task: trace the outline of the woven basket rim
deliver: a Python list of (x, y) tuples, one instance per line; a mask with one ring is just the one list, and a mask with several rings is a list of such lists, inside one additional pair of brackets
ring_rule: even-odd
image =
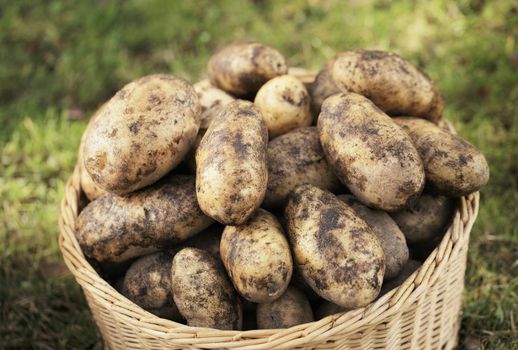
[[(470, 231), (478, 213), (479, 203), (479, 192), (473, 193), (460, 199), (451, 224), (438, 245), (419, 268), (399, 286), (367, 306), (346, 312), (328, 316), (319, 320), (284, 329), (262, 329), (241, 331), (237, 330), (221, 330), (191, 326), (160, 318), (136, 305), (117, 291), (96, 272), (86, 259), (75, 236), (75, 226), (78, 213), (81, 192), (80, 179), (80, 167), (76, 164), (73, 174), (66, 183), (64, 196), (61, 204), (59, 244), (65, 263), (81, 287), (96, 295), (96, 302), (107, 306), (137, 332), (142, 332), (152, 337), (168, 340), (173, 344), (202, 346), (206, 348), (239, 347), (243, 349), (256, 349), (276, 347), (281, 348), (292, 347), (315, 341), (322, 341), (336, 333), (352, 333), (368, 326), (389, 320), (406, 305), (411, 304), (426, 292), (427, 287), (440, 277), (443, 267), (458, 254), (462, 247), (468, 244)], [(455, 133), (453, 126), (447, 121), (443, 120), (443, 126)]]

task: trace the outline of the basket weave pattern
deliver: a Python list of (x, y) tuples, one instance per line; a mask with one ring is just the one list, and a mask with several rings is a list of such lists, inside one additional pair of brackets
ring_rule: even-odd
[[(456, 346), (461, 314), (467, 251), (470, 231), (478, 213), (479, 197), (478, 192), (462, 198), (451, 225), (437, 248), (431, 253), (422, 266), (401, 285), (366, 307), (327, 317), (315, 322), (299, 325), (288, 329), (272, 330), (228, 331), (191, 327), (160, 318), (144, 310), (124, 297), (109, 284), (103, 280), (85, 258), (75, 237), (75, 224), (77, 219), (81, 192), (79, 169), (77, 165), (73, 174), (67, 183), (61, 207), (59, 244), (66, 264), (82, 288), (95, 321), (108, 348), (115, 349), (278, 349), (451, 349)], [(454, 131), (450, 124), (446, 123), (446, 127)]]

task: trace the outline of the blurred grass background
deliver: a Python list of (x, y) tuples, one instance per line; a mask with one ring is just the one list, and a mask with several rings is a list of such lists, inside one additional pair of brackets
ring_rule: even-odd
[(172, 73), (193, 80), (203, 77), (208, 56), (225, 43), (237, 39), (254, 39), (270, 44), (283, 52), (291, 65), (317, 69), (337, 51), (358, 48), (378, 49), (395, 51), (417, 65), (437, 81), (447, 101), (445, 116), (453, 121), (460, 134), (483, 150), (491, 166), (491, 181), (482, 192), (480, 216), (472, 232), (460, 348), (473, 349), (518, 349), (516, 320), (518, 305), (518, 32), (518, 4), (513, 0), (409, 1), (263, 1), (136, 1), (86, 1), (14, 1), (0, 0), (0, 141), (1, 157), (0, 180), (0, 348), (101, 348), (101, 343), (79, 288), (64, 268), (57, 246), (59, 204), (65, 181), (73, 169), (80, 136), (91, 113), (125, 83), (146, 74), (160, 72)]

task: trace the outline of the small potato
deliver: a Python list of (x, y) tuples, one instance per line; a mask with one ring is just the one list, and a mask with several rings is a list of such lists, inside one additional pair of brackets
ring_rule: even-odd
[(240, 100), (231, 103), (222, 108), (209, 127), (196, 152), (196, 193), (199, 204), (204, 213), (225, 225), (242, 225), (262, 203), (266, 191), (268, 174), (266, 155), (268, 138), (266, 125), (259, 111), (251, 102)]
[(318, 306), (315, 312), (315, 319), (318, 320), (335, 314), (342, 313), (347, 311), (349, 310), (345, 308), (325, 300)]
[(311, 185), (300, 185), (290, 195), (285, 211), (287, 225), (294, 261), (305, 280), (313, 290), (323, 298), (336, 304), (351, 309), (366, 305), (375, 299), (380, 290), (385, 269), (384, 254), (380, 241), (370, 227), (356, 213), (353, 209), (330, 193)]
[(489, 181), (489, 167), (483, 154), (475, 147), (460, 137), (425, 120), (408, 117), (398, 117), (393, 120), (410, 135), (423, 161), (427, 181), (438, 193), (452, 197), (464, 196), (477, 191)]
[(288, 286), (292, 276), (293, 264), (289, 246), (281, 226), (274, 216), (265, 210), (259, 208), (245, 224), (238, 226), (227, 226), (224, 230), (220, 245), (221, 259), (236, 290), (247, 300), (256, 303), (264, 303), (273, 301), (282, 295)]
[(172, 277), (173, 294), (174, 300), (180, 312), (187, 321), (188, 326), (199, 327), (207, 327), (228, 330), (240, 330), (242, 326), (242, 310), (239, 298), (221, 267), (213, 256), (207, 252), (196, 248), (184, 248), (174, 256), (171, 273)]
[(424, 186), (425, 178), (423, 165), (418, 153), (410, 138), (391, 118), (381, 111), (368, 99), (360, 95), (352, 93), (341, 93), (330, 97), (323, 103), (321, 112), (318, 119), (318, 128), (320, 135), (320, 139), (325, 156), (339, 178), (361, 202), (371, 207), (388, 211), (394, 211), (399, 210), (413, 203), (419, 196)]
[(408, 115), (425, 118), (435, 122), (440, 119), (444, 108), (444, 101), (433, 81), (411, 64), (395, 54), (379, 51), (356, 50), (340, 53), (325, 65), (316, 78), (310, 90), (313, 104), (314, 111), (318, 114), (321, 105), (326, 98), (338, 92), (350, 92), (357, 93), (369, 98), (377, 106), (386, 113), (390, 115)]
[(177, 175), (167, 178), (154, 185), (140, 191), (124, 196), (109, 194), (90, 203), (80, 214), (77, 221), (76, 236), (85, 255), (101, 262), (122, 262), (143, 255), (158, 251), (172, 244), (183, 241), (210, 226), (212, 220), (203, 214), (198, 205), (195, 195), (195, 184), (193, 176)]
[(405, 265), (397, 277), (389, 281), (383, 283), (379, 298), (395, 288), (403, 284), (408, 277), (413, 274), (416, 270), (422, 266), (421, 262), (414, 260), (409, 260)]
[(200, 107), (196, 93), (190, 84), (182, 79), (169, 75), (150, 75), (129, 83), (116, 93), (104, 106), (85, 137), (82, 157), (86, 170), (94, 182), (104, 190), (117, 194), (126, 194), (152, 184), (176, 167), (183, 159), (193, 144), (200, 125)]
[(80, 180), (81, 188), (88, 200), (92, 201), (108, 193), (108, 192), (100, 187), (92, 180), (85, 167), (82, 159), (83, 155), (84, 144), (84, 140), (87, 134), (91, 128), (95, 121), (101, 113), (103, 108), (106, 104), (104, 104), (93, 114), (81, 138), (78, 154), (78, 160), (80, 176)]
[(424, 193), (412, 207), (396, 212), (390, 214), (400, 228), (409, 244), (413, 244), (430, 241), (437, 237), (441, 236), (444, 232), (452, 219), (455, 208), (455, 204), (454, 200), (443, 196)]
[(313, 118), (310, 111), (309, 96), (304, 84), (292, 75), (284, 75), (274, 78), (265, 83), (259, 90), (255, 98), (254, 102), (261, 112), (267, 125), (270, 139), (274, 138), (289, 131), (299, 127), (310, 126)]
[(338, 191), (343, 186), (340, 182), (327, 162), (324, 155), (320, 142), (317, 127), (306, 127), (296, 129), (284, 134), (269, 142), (268, 147), (268, 182), (266, 194), (263, 204), (265, 208), (275, 209), (283, 207), (290, 192), (299, 185), (307, 183), (332, 192)]
[(288, 328), (297, 325), (314, 321), (311, 305), (305, 295), (294, 287), (288, 287), (284, 294), (279, 298), (272, 302), (259, 304), (257, 307), (257, 324), (259, 329), (271, 329)]
[(187, 247), (191, 247), (201, 249), (211, 253), (216, 259), (220, 259), (220, 242), (223, 232), (224, 226), (217, 223), (211, 226), (203, 231), (190, 238), (179, 245), (180, 249)]
[(287, 73), (287, 65), (284, 56), (276, 50), (266, 45), (259, 43), (233, 43), (225, 47), (212, 56), (208, 64), (208, 74), (211, 84), (237, 97), (252, 97), (264, 83), (273, 78)]
[(396, 277), (407, 262), (409, 258), (409, 250), (404, 235), (398, 226), (390, 216), (385, 212), (369, 208), (361, 203), (352, 195), (339, 195), (338, 198), (348, 204), (373, 230), (379, 239), (385, 255), (385, 272), (384, 279), (388, 280)]
[(201, 118), (200, 131), (205, 132), (213, 118), (214, 118), (220, 108), (234, 101), (236, 99), (224, 91), (214, 86), (207, 80), (203, 80), (194, 84), (193, 86), (198, 96), (201, 109)]
[(157, 253), (142, 257), (133, 262), (127, 271), (123, 280), (121, 291), (124, 296), (143, 308), (160, 317), (167, 318), (179, 322), (182, 318), (173, 300), (172, 291), (171, 270), (173, 255), (164, 252)]

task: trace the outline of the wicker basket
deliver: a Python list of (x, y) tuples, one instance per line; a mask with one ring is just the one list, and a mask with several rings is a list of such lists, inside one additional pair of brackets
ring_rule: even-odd
[[(366, 307), (327, 317), (315, 322), (299, 325), (288, 329), (272, 330), (228, 331), (191, 327), (160, 318), (144, 310), (124, 297), (102, 278), (86, 260), (74, 235), (81, 193), (79, 169), (76, 165), (73, 175), (67, 182), (61, 208), (59, 244), (66, 264), (82, 288), (96, 323), (102, 335), (106, 347), (113, 349), (295, 349), (451, 349), (456, 346), (461, 314), (467, 251), (470, 231), (478, 213), (479, 192), (461, 198), (452, 223), (438, 247), (430, 255), (419, 270), (413, 273), (402, 285)], [(303, 71), (296, 72), (306, 82), (315, 75)], [(446, 122), (445, 126), (454, 131), (450, 124)]]

